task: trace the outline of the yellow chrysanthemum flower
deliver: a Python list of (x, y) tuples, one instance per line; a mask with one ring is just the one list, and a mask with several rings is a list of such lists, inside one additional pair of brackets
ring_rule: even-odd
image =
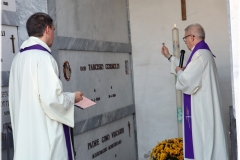
[(167, 139), (162, 141), (163, 142), (158, 142), (156, 146), (152, 149), (151, 156), (152, 160), (168, 160), (165, 158), (177, 158), (179, 160), (183, 160), (183, 142), (182, 138), (175, 138), (171, 139)]

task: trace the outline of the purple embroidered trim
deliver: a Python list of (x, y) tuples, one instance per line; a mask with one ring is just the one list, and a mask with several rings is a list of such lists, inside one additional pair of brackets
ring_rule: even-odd
[[(205, 42), (203, 39), (202, 41), (201, 41), (197, 44), (196, 45), (193, 50), (187, 62), (186, 66), (189, 64), (195, 52), (200, 49), (205, 49), (210, 51), (211, 52), (210, 48), (209, 47)], [(212, 56), (217, 57), (215, 55)]]
[[(191, 95), (186, 94), (182, 94), (184, 95), (183, 100), (184, 98), (184, 138), (185, 144), (184, 142), (185, 148), (185, 158), (194, 159), (194, 150), (193, 146), (192, 131), (192, 125), (191, 108)], [(193, 56), (196, 51), (200, 49), (205, 49), (211, 51), (207, 44), (203, 41), (201, 41), (196, 45), (189, 58), (187, 62), (186, 67), (190, 63)], [(214, 57), (216, 56), (214, 55), (213, 55)]]
[(185, 158), (195, 159), (194, 158), (194, 151), (193, 147), (192, 130), (192, 126), (191, 109), (191, 95), (184, 94), (184, 125), (184, 138), (185, 144), (184, 142), (185, 148), (184, 146), (185, 152)]
[(35, 45), (31, 46), (30, 46), (23, 49), (20, 49), (20, 52), (23, 52), (29, 50), (35, 50), (33, 49), (45, 51), (49, 53), (50, 54), (52, 53), (50, 52), (45, 48), (42, 46), (38, 44)]
[(70, 127), (64, 124), (63, 125), (64, 131), (66, 142), (67, 149), (68, 153), (68, 156), (69, 160), (73, 160), (72, 153), (72, 148), (71, 144), (70, 133), (69, 134), (70, 130)]

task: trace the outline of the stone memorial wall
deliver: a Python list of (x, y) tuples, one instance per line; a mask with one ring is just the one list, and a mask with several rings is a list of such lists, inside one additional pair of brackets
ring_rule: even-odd
[[(136, 147), (135, 109), (133, 92), (132, 65), (130, 37), (128, 13), (128, 5), (126, 0), (113, 1), (109, 0), (102, 0), (98, 1), (90, 0), (79, 0), (75, 1), (59, 0), (50, 0), (46, 1), (32, 0), (23, 1), (17, 0), (14, 6), (9, 11), (2, 7), (2, 45), (6, 47), (2, 49), (2, 114), (7, 118), (3, 118), (2, 128), (4, 129), (4, 123), (10, 123), (8, 107), (8, 88), (9, 72), (12, 60), (14, 56), (18, 51), (20, 46), (24, 40), (28, 38), (25, 26), (26, 21), (30, 15), (36, 12), (46, 12), (54, 19), (55, 33), (55, 39), (52, 48), (52, 54), (56, 60), (59, 66), (60, 78), (63, 84), (64, 91), (74, 91), (79, 90), (83, 92), (85, 96), (97, 103), (93, 106), (83, 110), (75, 107), (75, 126), (73, 130), (74, 138), (74, 145), (76, 152), (76, 159), (114, 159), (118, 160), (127, 159), (131, 160), (137, 158)], [(8, 139), (6, 143), (2, 143), (2, 160), (12, 159), (13, 155), (13, 144), (11, 130), (7, 129), (8, 133)], [(12, 4), (12, 0), (8, 0), (8, 5)], [(10, 53), (14, 48), (16, 53)], [(3, 39), (8, 36), (7, 41)], [(1, 3), (6, 4), (7, 0)]]
[[(52, 17), (56, 18), (55, 25), (57, 38), (52, 48), (59, 65), (60, 77), (63, 83), (63, 87), (65, 91), (72, 91), (79, 90), (83, 92), (85, 96), (97, 104), (84, 110), (75, 107), (75, 118), (74, 137), (75, 149), (77, 154), (76, 159), (136, 159), (136, 142), (134, 129), (135, 127), (134, 117), (135, 109), (133, 95), (132, 75), (131, 64), (131, 49), (129, 37), (128, 17), (127, 6), (127, 1), (112, 1), (108, 0), (94, 1), (93, 0), (71, 1), (62, 0), (48, 5), (48, 10), (56, 12), (50, 12)], [(118, 133), (122, 131), (121, 135), (114, 137), (114, 132)], [(131, 133), (131, 137), (127, 136), (127, 132)], [(65, 69), (69, 70), (64, 74)]]
[(2, 10), (2, 17), (1, 34), (2, 38), (1, 59), (1, 78), (2, 76), (1, 83), (1, 121), (2, 141), (1, 139), (2, 145), (2, 159), (13, 159), (13, 147), (12, 149), (13, 140), (11, 130), (11, 124), (9, 108), (8, 94), (9, 92), (8, 88), (9, 78), (11, 63), (14, 57), (19, 50), (18, 39), (18, 32), (17, 28), (19, 24), (17, 19), (15, 18), (16, 14), (16, 1), (14, 0), (5, 0), (1, 2)]
[(11, 66), (11, 63), (14, 57), (19, 50), (18, 43), (17, 27), (15, 26), (2, 25), (2, 32), (1, 30), (2, 36), (2, 54), (1, 59), (2, 69), (2, 88), (1, 93), (2, 99), (2, 124), (10, 123), (9, 105), (8, 100), (8, 77)]

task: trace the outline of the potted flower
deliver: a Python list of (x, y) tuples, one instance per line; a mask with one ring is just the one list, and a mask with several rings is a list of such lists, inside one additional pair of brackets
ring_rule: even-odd
[(183, 142), (182, 138), (174, 138), (172, 139), (167, 139), (157, 144), (152, 150), (150, 158), (152, 160), (183, 160)]

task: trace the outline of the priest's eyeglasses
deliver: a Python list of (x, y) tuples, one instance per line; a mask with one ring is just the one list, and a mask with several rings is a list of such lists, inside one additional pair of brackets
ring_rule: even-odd
[(188, 35), (184, 37), (183, 36), (183, 41), (186, 42), (186, 38), (190, 36), (196, 37), (193, 35)]

